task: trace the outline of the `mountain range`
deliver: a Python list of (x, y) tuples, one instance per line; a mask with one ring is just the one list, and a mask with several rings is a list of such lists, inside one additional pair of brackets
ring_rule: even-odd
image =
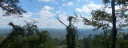
[[(40, 28), (41, 31), (47, 30), (52, 38), (65, 38), (66, 32), (67, 34), (66, 30), (61, 28), (62, 29), (54, 28)], [(97, 34), (103, 32), (101, 30), (93, 31), (93, 29), (91, 28), (89, 29), (78, 29), (78, 33), (77, 33), (79, 38), (83, 38), (88, 36), (90, 34)], [(11, 29), (9, 28), (0, 28), (0, 34), (1, 36), (5, 36), (9, 34), (11, 31)]]

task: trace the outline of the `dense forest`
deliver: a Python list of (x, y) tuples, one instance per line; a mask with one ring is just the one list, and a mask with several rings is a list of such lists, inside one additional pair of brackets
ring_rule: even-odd
[[(40, 30), (40, 28), (35, 24), (39, 22), (37, 21), (33, 21), (31, 22), (25, 21), (26, 24), (22, 26), (16, 24), (12, 22), (8, 23), (8, 26), (12, 27), (9, 34), (6, 36), (4, 36), (0, 35), (0, 48), (128, 48), (128, 35), (127, 31), (128, 23), (128, 14), (127, 10), (128, 10), (127, 6), (128, 4), (128, 0), (102, 0), (103, 3), (105, 7), (102, 9), (93, 10), (90, 12), (92, 17), (90, 18), (92, 19), (88, 19), (83, 16), (80, 15), (80, 16), (76, 13), (73, 14), (75, 15), (67, 15), (67, 23), (65, 23), (61, 20), (61, 16), (58, 15), (60, 14), (56, 14), (56, 20), (57, 20), (64, 26), (65, 26), (66, 33), (65, 38), (52, 38), (50, 34), (47, 30)], [(17, 15), (22, 15), (22, 14), (27, 12), (17, 4), (21, 2), (18, 0), (0, 0), (0, 8), (5, 11), (5, 14), (2, 16), (8, 16), (6, 17), (19, 14)], [(84, 23), (84, 25), (91, 26), (95, 27), (93, 29), (94, 33), (95, 32), (98, 30), (102, 30), (103, 31), (97, 34), (89, 34), (87, 37), (86, 34), (84, 38), (79, 38), (78, 35), (79, 37), (78, 31), (79, 33), (77, 26), (74, 25), (78, 23), (80, 21)], [(108, 8), (107, 7), (111, 8), (112, 9), (111, 11), (113, 12), (109, 13), (104, 10)], [(115, 9), (115, 6), (119, 6), (119, 9)], [(24, 17), (22, 16), (17, 16), (20, 17)], [(31, 1), (33, 0), (29, 0)]]

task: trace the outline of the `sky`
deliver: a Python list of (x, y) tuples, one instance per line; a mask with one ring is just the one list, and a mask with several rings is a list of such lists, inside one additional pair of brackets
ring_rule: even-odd
[[(14, 24), (22, 26), (25, 25), (25, 21), (31, 22), (33, 21), (37, 21), (36, 25), (40, 28), (65, 28), (65, 26), (60, 23), (57, 19), (56, 20), (57, 13), (60, 18), (62, 22), (63, 21), (67, 26), (68, 24), (67, 20), (67, 16), (66, 14), (73, 16), (75, 12), (78, 16), (80, 15), (88, 19), (92, 18), (91, 17), (90, 11), (91, 12), (93, 10), (102, 9), (103, 7), (103, 5), (102, 0), (30, 0), (32, 1), (28, 0), (20, 0), (19, 6), (21, 6), (25, 11), (26, 9), (27, 13), (23, 13), (23, 17), (11, 16), (6, 17), (2, 16), (3, 12), (1, 8), (0, 11), (0, 28), (8, 28), (11, 26), (7, 25), (9, 22), (13, 22)], [(82, 19), (79, 19), (82, 20), (75, 24), (76, 27), (81, 28), (92, 28), (92, 26), (87, 26), (83, 24)], [(110, 12), (109, 10), (108, 12)]]

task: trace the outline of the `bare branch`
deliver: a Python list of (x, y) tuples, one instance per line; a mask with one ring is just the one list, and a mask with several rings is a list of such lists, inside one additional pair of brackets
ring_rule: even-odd
[(57, 19), (59, 22), (67, 27), (67, 25), (62, 22), (59, 17), (57, 13)]
[(77, 18), (79, 16), (74, 12), (74, 14)]

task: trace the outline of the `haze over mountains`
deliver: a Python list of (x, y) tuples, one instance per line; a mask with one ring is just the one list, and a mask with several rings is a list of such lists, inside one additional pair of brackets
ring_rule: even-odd
[[(65, 29), (61, 28), (60, 29), (58, 28), (40, 28), (41, 31), (45, 31), (44, 30), (48, 31), (52, 38), (65, 38), (66, 33), (67, 33)], [(90, 34), (95, 35), (93, 34), (98, 34), (102, 32), (102, 30), (100, 30), (94, 31), (93, 28), (88, 28), (90, 29), (78, 29), (78, 34), (79, 38), (83, 38), (88, 36)], [(0, 28), (0, 35), (4, 36), (8, 35), (11, 31), (11, 28)]]
[[(52, 28), (42, 28), (39, 30), (43, 30), (41, 31), (46, 30), (50, 33), (50, 34), (52, 38), (65, 38), (66, 32), (66, 30), (61, 28), (62, 29)], [(94, 30), (90, 28), (91, 29), (78, 29), (78, 34), (79, 38), (87, 37), (89, 34), (97, 34), (103, 31), (100, 30), (96, 31), (92, 31)], [(5, 36), (11, 32), (11, 28), (0, 28), (0, 35)]]

